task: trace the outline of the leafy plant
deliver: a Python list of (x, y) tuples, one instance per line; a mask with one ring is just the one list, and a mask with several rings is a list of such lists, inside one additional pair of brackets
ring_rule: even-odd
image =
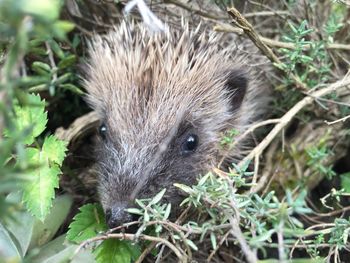
[[(22, 260), (30, 262), (49, 262), (50, 258), (54, 258), (58, 259), (63, 257), (68, 258), (72, 256), (77, 246), (68, 245), (64, 245), (61, 237), (58, 237), (52, 240), (58, 230), (65, 220), (70, 210), (72, 203), (72, 198), (67, 195), (63, 195), (56, 198), (53, 202), (52, 208), (44, 221), (39, 220), (23, 209), (13, 212), (13, 216), (17, 219), (12, 221), (0, 221), (0, 234), (1, 262), (22, 262)], [(12, 193), (7, 196), (6, 201), (18, 203), (21, 198), (19, 193)]]
[[(97, 204), (88, 204), (80, 207), (80, 212), (74, 218), (69, 227), (66, 238), (70, 241), (76, 243), (82, 242), (99, 235), (108, 230), (107, 226), (105, 222), (105, 217), (101, 206)], [(93, 253), (97, 262), (102, 262), (129, 263), (138, 258), (140, 254), (139, 247), (136, 245), (132, 245), (130, 241), (113, 239), (108, 239), (101, 242), (97, 247), (93, 247)]]
[(332, 153), (327, 147), (328, 146), (324, 145), (319, 147), (313, 146), (307, 149), (306, 150), (309, 159), (307, 163), (308, 166), (317, 171), (323, 175), (327, 176), (328, 179), (336, 175), (331, 166), (328, 166), (324, 164), (324, 160)]
[[(56, 37), (61, 39), (65, 37), (66, 32), (72, 29), (72, 23), (58, 20), (61, 1), (56, 0), (48, 2), (40, 0), (28, 1), (10, 1), (6, 0), (0, 2), (0, 30), (5, 38), (1, 38), (6, 47), (5, 61), (1, 70), (0, 92), (4, 98), (0, 103), (0, 110), (3, 117), (0, 124), (0, 133), (5, 135), (4, 139), (0, 141), (1, 146), (0, 159), (0, 183), (7, 185), (1, 192), (5, 194), (1, 196), (0, 204), (8, 210), (11, 205), (5, 202), (6, 194), (14, 190), (23, 190), (23, 199), (26, 203), (27, 207), (35, 215), (43, 221), (49, 210), (54, 194), (54, 190), (58, 185), (58, 174), (66, 151), (65, 144), (54, 137), (47, 137), (43, 136), (47, 121), (47, 114), (45, 110), (45, 101), (42, 101), (38, 95), (31, 95), (21, 87), (23, 83), (34, 83), (42, 79), (38, 76), (28, 77), (24, 75), (19, 77), (19, 69), (24, 57), (30, 50), (30, 44), (39, 39), (44, 39)], [(40, 146), (40, 141), (44, 138), (44, 142)]]
[[(283, 40), (294, 45), (294, 48), (290, 49), (286, 48), (281, 48), (280, 51), (285, 57), (284, 62), (280, 65), (276, 65), (285, 71), (296, 75), (304, 84), (305, 82), (310, 89), (322, 83), (326, 83), (330, 78), (332, 64), (330, 60), (330, 56), (325, 48), (329, 43), (333, 43), (333, 35), (342, 28), (343, 24), (332, 14), (324, 26), (324, 39), (316, 40), (309, 35), (314, 33), (316, 29), (310, 28), (309, 29), (307, 20), (302, 21), (298, 27), (289, 21), (288, 24), (291, 32), (283, 35)], [(292, 81), (289, 79), (285, 79), (284, 81), (287, 85)]]

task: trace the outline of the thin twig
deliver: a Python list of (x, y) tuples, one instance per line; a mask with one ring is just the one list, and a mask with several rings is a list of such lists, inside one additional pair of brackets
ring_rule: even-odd
[(48, 52), (48, 55), (50, 63), (53, 73), (52, 83), (54, 83), (57, 79), (57, 69), (53, 54), (52, 50), (48, 42), (46, 40), (45, 45)]
[[(232, 7), (228, 9), (228, 13), (233, 19), (234, 24), (240, 28), (242, 28), (247, 35), (252, 41), (268, 59), (272, 62), (276, 64), (281, 64), (282, 62), (280, 60), (267, 45), (263, 42), (258, 34), (254, 29), (253, 27), (236, 8)], [(289, 72), (288, 73), (289, 77), (292, 78), (295, 83), (296, 83), (297, 87), (303, 91), (307, 91), (307, 87), (299, 78), (299, 77)]]
[(277, 10), (275, 11), (263, 11), (257, 12), (245, 13), (244, 16), (247, 17), (254, 17), (269, 16), (273, 16), (277, 15), (284, 16), (288, 16), (291, 14), (287, 11), (281, 10)]
[(135, 263), (141, 263), (145, 258), (153, 249), (156, 246), (157, 242), (153, 242), (149, 244), (145, 250), (144, 248), (144, 250), (137, 260), (136, 259)]
[[(271, 47), (279, 48), (294, 49), (296, 48), (295, 44), (293, 43), (284, 42), (272, 39), (259, 35), (258, 35), (261, 41), (268, 46)], [(214, 25), (214, 30), (219, 32), (234, 33), (241, 35), (244, 31), (240, 28), (234, 27), (231, 25), (224, 23), (218, 23), (215, 27)], [(350, 50), (350, 45), (348, 44), (334, 43), (330, 43), (325, 46), (326, 49), (331, 50)], [(303, 50), (307, 50), (311, 48), (312, 47), (308, 44), (302, 46)]]
[(286, 263), (285, 245), (284, 242), (283, 235), (283, 231), (284, 221), (282, 218), (280, 222), (279, 222), (277, 234), (278, 243), (278, 247), (279, 261), (281, 263)]
[(257, 262), (257, 258), (255, 254), (250, 248), (240, 228), (239, 223), (239, 213), (235, 204), (234, 203), (233, 198), (232, 200), (232, 205), (235, 211), (236, 211), (235, 215), (236, 214), (235, 218), (231, 216), (229, 220), (231, 224), (232, 230), (231, 228), (231, 233), (237, 240), (240, 245), (240, 247), (246, 258), (247, 262), (251, 263), (255, 263)]
[(219, 243), (216, 247), (210, 254), (207, 259), (207, 262), (211, 262), (213, 257), (217, 252), (222, 245), (227, 239), (228, 236), (231, 232), (231, 230), (227, 232), (221, 239)]
[(348, 115), (340, 119), (333, 121), (330, 122), (326, 121), (324, 122), (328, 125), (332, 125), (339, 122), (344, 122), (348, 119), (350, 118), (350, 115)]
[(278, 123), (281, 120), (279, 119), (269, 119), (255, 124), (249, 127), (245, 132), (238, 136), (237, 137), (234, 142), (230, 145), (227, 151), (227, 154), (224, 154), (224, 155), (221, 159), (218, 165), (218, 167), (220, 167), (225, 159), (226, 159), (227, 155), (232, 152), (232, 150), (241, 140), (245, 138), (251, 133), (255, 131), (256, 129), (266, 125)]

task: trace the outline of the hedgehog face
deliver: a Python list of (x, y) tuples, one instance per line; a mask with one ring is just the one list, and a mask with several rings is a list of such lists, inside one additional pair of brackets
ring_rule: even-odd
[[(224, 151), (219, 144), (223, 131), (234, 128), (242, 131), (252, 115), (251, 104), (246, 102), (251, 96), (248, 83), (249, 71), (242, 58), (235, 56), (233, 50), (219, 50), (217, 39), (212, 37), (207, 40), (204, 35), (186, 30), (183, 34), (167, 32), (166, 34), (149, 36), (144, 28), (122, 25), (118, 30), (96, 40), (93, 46), (85, 85), (89, 93), (88, 102), (100, 114), (101, 120), (100, 134), (96, 149), (100, 200), (105, 210), (109, 227), (114, 227), (134, 219), (124, 209), (133, 205), (135, 199), (150, 198), (166, 187), (164, 201), (179, 204), (182, 198), (179, 190), (175, 187), (173, 183), (193, 184), (198, 176), (217, 164)], [(236, 151), (230, 157), (240, 154)]]
[(175, 186), (174, 188), (174, 183), (193, 184), (197, 176), (211, 163), (214, 156), (213, 149), (208, 142), (208, 135), (200, 131), (201, 128), (187, 125), (181, 123), (178, 127), (174, 127), (161, 141), (153, 143), (149, 145), (135, 144), (131, 142), (120, 142), (124, 139), (113, 140), (113, 134), (109, 133), (108, 125), (104, 124), (100, 127), (100, 137), (98, 151), (99, 190), (101, 202), (105, 210), (108, 224), (111, 228), (134, 219), (123, 209), (134, 206), (134, 199), (150, 198), (166, 187), (167, 190), (163, 201), (178, 204), (181, 200), (181, 194)]

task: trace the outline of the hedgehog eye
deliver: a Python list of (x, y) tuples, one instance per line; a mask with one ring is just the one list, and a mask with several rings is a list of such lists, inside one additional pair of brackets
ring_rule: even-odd
[(99, 132), (100, 136), (104, 139), (106, 138), (107, 128), (105, 124), (102, 124), (99, 128)]
[(191, 134), (187, 136), (181, 147), (181, 150), (183, 154), (188, 154), (194, 152), (198, 146), (198, 136), (194, 134)]

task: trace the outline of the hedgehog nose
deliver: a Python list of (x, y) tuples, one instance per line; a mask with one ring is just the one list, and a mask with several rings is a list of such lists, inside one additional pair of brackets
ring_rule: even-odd
[(133, 220), (133, 216), (126, 211), (127, 207), (128, 209), (128, 204), (126, 203), (119, 203), (121, 204), (116, 204), (111, 207), (111, 208), (106, 210), (106, 222), (109, 228), (111, 229), (119, 226), (125, 223), (130, 222)]

